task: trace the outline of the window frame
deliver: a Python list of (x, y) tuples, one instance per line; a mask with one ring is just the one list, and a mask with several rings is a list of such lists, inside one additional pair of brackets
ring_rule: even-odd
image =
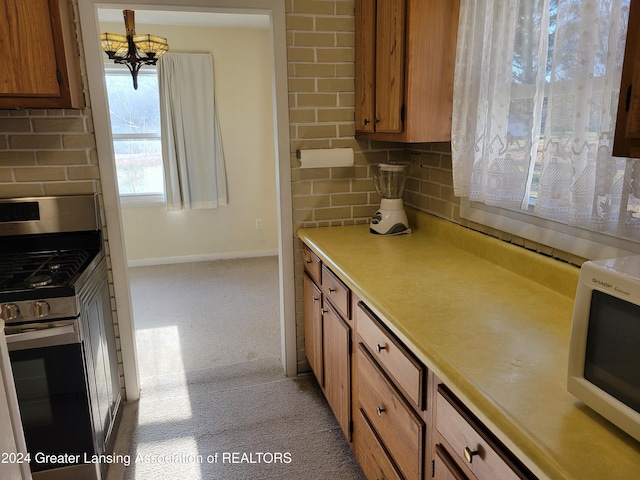
[[(122, 207), (150, 207), (166, 205), (166, 192), (152, 194), (146, 193), (139, 194), (131, 193), (121, 193), (118, 184), (118, 194), (120, 201)], [(149, 133), (116, 134), (111, 128), (110, 135), (112, 144), (119, 139), (162, 139), (161, 134)], [(131, 76), (131, 73), (126, 66), (105, 61), (105, 66), (104, 70), (105, 80), (108, 75)], [(157, 75), (156, 69), (156, 65), (147, 66), (138, 72), (138, 76), (143, 75)], [(109, 97), (105, 86), (105, 92)], [(115, 150), (114, 152), (114, 163), (115, 161)], [(116, 180), (118, 180), (117, 173)]]

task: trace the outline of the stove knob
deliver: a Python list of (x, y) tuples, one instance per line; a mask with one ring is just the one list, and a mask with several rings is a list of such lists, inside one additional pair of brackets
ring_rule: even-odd
[(50, 305), (45, 301), (37, 301), (32, 304), (33, 313), (36, 318), (42, 318), (47, 316), (50, 312)]
[(20, 315), (20, 311), (19, 307), (15, 304), (2, 304), (1, 309), (2, 318), (6, 321), (11, 321), (17, 319)]

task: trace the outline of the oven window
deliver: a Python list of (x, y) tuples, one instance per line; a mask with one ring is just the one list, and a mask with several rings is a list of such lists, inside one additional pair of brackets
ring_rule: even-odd
[(638, 412), (640, 412), (640, 371), (638, 367), (637, 350), (640, 346), (640, 307), (602, 292), (594, 290), (592, 295), (585, 360), (585, 379), (586, 379)]
[[(32, 456), (39, 452), (49, 454), (80, 454), (87, 453), (91, 455), (94, 451), (87, 390), (86, 386), (81, 345), (77, 343), (69, 345), (55, 346), (10, 352), (11, 361), (27, 447)], [(60, 464), (53, 465), (39, 464), (32, 461), (30, 469), (34, 472), (64, 466)]]
[(16, 389), (20, 396), (21, 400), (20, 408), (21, 412), (23, 427), (29, 428), (53, 423), (53, 413), (51, 407), (50, 396), (46, 372), (46, 364), (43, 358), (38, 359), (26, 360), (16, 363), (12, 366), (15, 378)]

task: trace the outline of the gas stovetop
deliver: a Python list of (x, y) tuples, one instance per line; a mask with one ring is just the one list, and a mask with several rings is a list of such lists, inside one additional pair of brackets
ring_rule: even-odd
[(80, 195), (78, 196), (38, 197), (7, 199), (0, 199), (0, 316), (7, 322), (30, 321), (35, 319), (64, 318), (78, 314), (78, 292), (91, 273), (104, 258), (97, 200), (96, 195)]
[(88, 265), (98, 251), (80, 250), (78, 251), (66, 251), (17, 253), (4, 255), (0, 253), (0, 294), (44, 287), (62, 287), (72, 285), (74, 281)]

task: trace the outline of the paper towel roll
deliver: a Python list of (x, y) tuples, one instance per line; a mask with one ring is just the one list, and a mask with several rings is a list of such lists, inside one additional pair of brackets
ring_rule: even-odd
[(298, 150), (297, 155), (301, 162), (301, 168), (314, 168), (337, 167), (344, 167), (353, 166), (354, 162), (353, 148), (333, 148), (331, 149)]

